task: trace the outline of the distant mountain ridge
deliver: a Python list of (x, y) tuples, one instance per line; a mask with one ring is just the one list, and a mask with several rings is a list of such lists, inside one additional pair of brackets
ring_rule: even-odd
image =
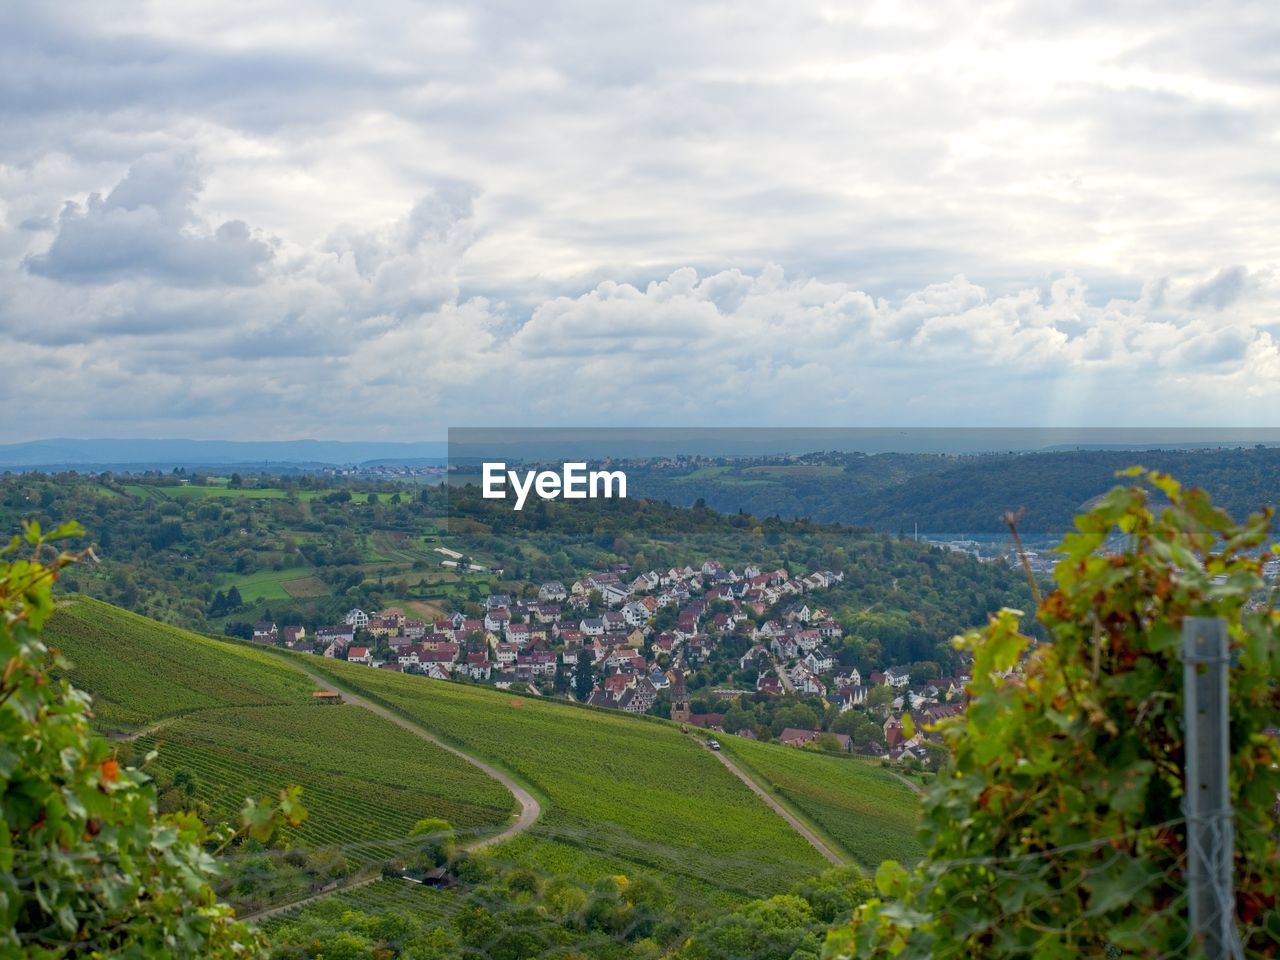
[(330, 466), (424, 466), (444, 463), (450, 456), (484, 460), (644, 458), (694, 454), (704, 456), (754, 456), (831, 451), (908, 454), (913, 453), (981, 454), (1081, 450), (1195, 449), (1280, 444), (1280, 429), (1270, 428), (902, 428), (843, 428), (821, 429), (763, 428), (548, 428), (514, 429), (467, 428), (449, 431), (449, 441), (342, 441), (306, 439), (271, 441), (106, 438), (102, 439), (53, 438), (0, 445), (0, 471), (42, 469), (113, 470), (213, 466), (251, 470), (269, 465), (301, 470)]
[(282, 464), (339, 466), (377, 461), (387, 465), (443, 462), (447, 455), (447, 444), (442, 441), (409, 442), (292, 440), (284, 441), (247, 441), (168, 439), (85, 439), (57, 438), (0, 445), (0, 469), (67, 468), (107, 468), (129, 466), (223, 466), (271, 463)]

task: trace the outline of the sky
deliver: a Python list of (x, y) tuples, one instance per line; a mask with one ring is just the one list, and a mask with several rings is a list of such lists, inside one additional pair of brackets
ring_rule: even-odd
[(1134, 426), (1277, 426), (1280, 415), (1280, 7), (1257, 2), (771, 2), (298, 2), (17, 2), (0, 4), (0, 409), (0, 443), (54, 436), (438, 440), (449, 426)]

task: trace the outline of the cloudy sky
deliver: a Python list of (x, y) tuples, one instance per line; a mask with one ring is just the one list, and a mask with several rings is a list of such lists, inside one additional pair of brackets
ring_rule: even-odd
[(1272, 425), (1280, 411), (1280, 14), (1272, 3), (1116, 2), (653, 2), (328, 3), (292, 1), (18, 3), (0, 4), (0, 405), (0, 442), (55, 436), (436, 439), (451, 425)]

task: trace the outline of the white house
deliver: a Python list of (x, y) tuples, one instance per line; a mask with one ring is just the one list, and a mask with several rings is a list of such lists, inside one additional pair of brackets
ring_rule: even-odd
[(466, 673), (474, 680), (489, 680), (491, 669), (491, 664), (485, 653), (472, 653), (467, 656), (465, 667)]
[(784, 659), (792, 659), (799, 655), (800, 651), (799, 645), (794, 638), (785, 636), (775, 637), (769, 646), (776, 655)]
[(369, 626), (370, 617), (366, 612), (358, 608), (353, 608), (345, 614), (344, 623), (357, 629), (365, 629)]
[(541, 584), (538, 595), (540, 602), (549, 602), (566, 600), (568, 596), (568, 592), (563, 583), (556, 581)]
[(809, 668), (804, 662), (798, 662), (790, 672), (790, 677), (797, 692), (809, 696), (826, 696), (826, 686)]
[(625, 602), (630, 595), (631, 591), (630, 588), (619, 583), (608, 583), (603, 586), (601, 593), (603, 599), (606, 604), (610, 606), (616, 606)]
[(628, 626), (637, 627), (644, 625), (647, 621), (649, 616), (648, 610), (644, 604), (638, 601), (634, 601), (626, 604), (621, 611), (625, 622)]
[(910, 683), (910, 674), (905, 668), (891, 667), (884, 671), (884, 683), (895, 688), (906, 688)]
[(850, 667), (843, 673), (836, 677), (837, 686), (842, 687), (846, 686), (855, 687), (862, 686), (862, 678), (859, 670), (855, 667)]
[(832, 670), (835, 665), (835, 657), (833, 652), (825, 646), (819, 646), (807, 654), (803, 661), (816, 673), (822, 673)]

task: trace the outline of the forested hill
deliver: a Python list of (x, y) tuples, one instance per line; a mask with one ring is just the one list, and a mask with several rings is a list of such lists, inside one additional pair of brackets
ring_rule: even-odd
[(797, 575), (827, 569), (844, 571), (844, 583), (823, 595), (823, 603), (845, 627), (851, 660), (872, 669), (920, 661), (947, 661), (950, 637), (1006, 604), (1025, 608), (1028, 588), (1016, 570), (868, 531), (801, 520), (772, 520), (636, 499), (535, 503), (517, 514), (505, 503), (480, 499), (478, 488), (452, 490), (448, 496), (452, 522), (445, 522), (445, 490), (322, 478), (247, 477), (239, 483), (183, 482), (168, 474), (136, 477), (26, 474), (0, 478), (0, 526), (15, 531), (22, 520), (36, 520), (46, 527), (74, 518), (84, 523), (101, 563), (82, 565), (60, 581), (60, 586), (187, 629), (242, 635), (259, 619), (313, 628), (338, 621), (352, 607), (375, 610), (399, 604), (427, 621), (457, 610), (476, 617), (489, 594), (526, 595), (548, 580), (566, 581), (619, 564), (641, 571), (717, 561), (733, 568), (785, 569)]
[(1172, 473), (1188, 485), (1206, 487), (1216, 502), (1236, 516), (1244, 516), (1264, 505), (1280, 503), (1280, 448), (1253, 448), (1186, 450), (1082, 450), (1020, 454), (963, 455), (893, 454), (817, 454), (797, 460), (712, 461), (677, 467), (655, 467), (634, 472), (634, 492), (679, 504), (704, 503), (723, 512), (745, 511), (758, 516), (807, 517), (819, 521), (872, 527), (887, 532), (975, 533), (1004, 531), (1003, 513), (1023, 509), (1022, 530), (1029, 533), (1058, 533), (1067, 529), (1082, 506), (1117, 483), (1115, 472), (1135, 464)]

